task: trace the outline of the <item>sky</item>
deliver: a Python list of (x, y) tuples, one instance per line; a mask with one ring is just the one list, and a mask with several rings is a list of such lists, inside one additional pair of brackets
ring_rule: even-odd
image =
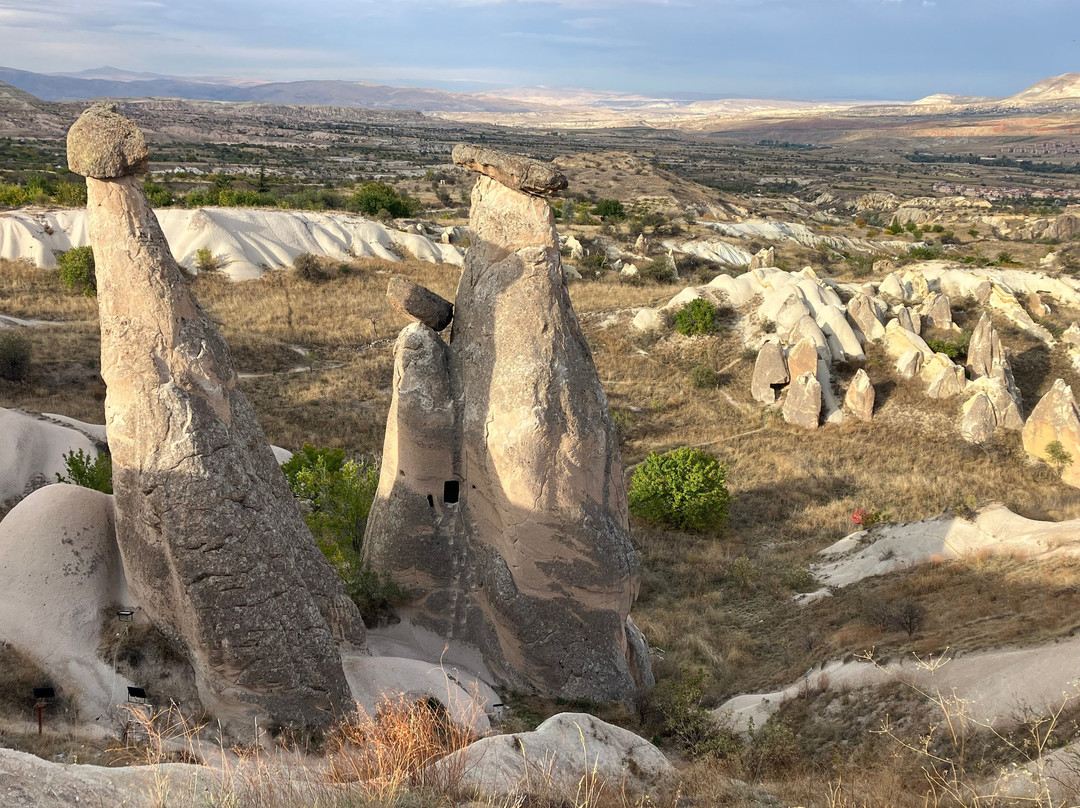
[(234, 76), (268, 80), (339, 79), (467, 91), (539, 85), (584, 87), (646, 94), (814, 100), (834, 99), (911, 100), (933, 93), (1006, 96), (1049, 76), (1080, 71), (1080, 0), (300, 0), (0, 0), (0, 65), (38, 72), (68, 72), (105, 65), (160, 74)]

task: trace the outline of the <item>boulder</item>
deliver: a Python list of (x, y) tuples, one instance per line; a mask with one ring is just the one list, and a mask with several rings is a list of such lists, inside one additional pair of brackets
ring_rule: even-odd
[(633, 251), (636, 255), (645, 256), (647, 255), (650, 248), (650, 242), (642, 231), (637, 238), (633, 246)]
[(897, 303), (901, 303), (907, 298), (907, 293), (900, 279), (894, 271), (886, 276), (881, 283), (878, 289), (878, 294), (887, 301)]
[(69, 131), (67, 141), (68, 167), (76, 174), (97, 179), (111, 179), (129, 175), (145, 173), (148, 169), (148, 148), (142, 133), (132, 121), (119, 114), (115, 105), (108, 103), (97, 103), (86, 109)]
[(816, 375), (817, 371), (819, 358), (817, 348), (813, 340), (809, 337), (804, 337), (789, 349), (787, 360), (789, 379), (793, 379), (808, 372)]
[(1073, 462), (1063, 465), (1062, 480), (1073, 487), (1080, 487), (1080, 415), (1071, 388), (1061, 379), (1057, 379), (1049, 392), (1045, 394), (1028, 417), (1022, 432), (1023, 446), (1028, 455), (1045, 460), (1052, 460), (1048, 447), (1056, 441)]
[(1052, 313), (1050, 307), (1043, 302), (1042, 298), (1038, 292), (1033, 292), (1028, 295), (1028, 306), (1032, 315), (1036, 317), (1044, 317), (1048, 316)]
[(776, 342), (769, 341), (763, 344), (758, 354), (754, 369), (751, 387), (752, 397), (763, 404), (771, 405), (775, 403), (778, 388), (787, 384), (790, 378), (782, 347)]
[(844, 408), (858, 419), (865, 422), (872, 420), (875, 397), (875, 391), (865, 371), (860, 368), (856, 372), (850, 384), (844, 400)]
[[(328, 726), (335, 711), (351, 704), (337, 642), (364, 643), (364, 627), (357, 610), (311, 536), (251, 406), (238, 385), (225, 342), (188, 287), (136, 177), (127, 175), (114, 179), (87, 178), (90, 241), (94, 247), (101, 332), (101, 374), (106, 383), (106, 422), (113, 465), (117, 539), (130, 592), (154, 626), (185, 651), (195, 671), (201, 705), (228, 725), (250, 726), (254, 719), (304, 727)], [(80, 153), (79, 160), (96, 163), (124, 146), (100, 139)]]
[[(500, 184), (485, 170), (472, 191), (471, 241), (456, 299), (454, 325), (449, 345), (427, 327), (415, 323), (401, 332), (395, 353), (393, 389), (379, 487), (364, 536), (365, 559), (377, 572), (389, 574), (413, 596), (398, 612), (403, 620), (445, 639), (452, 651), (481, 657), (492, 679), (509, 688), (556, 697), (604, 701), (625, 699), (653, 683), (645, 644), (628, 628), (630, 608), (638, 593), (638, 560), (630, 540), (624, 476), (615, 429), (589, 348), (567, 295), (553, 215), (546, 201), (517, 189), (522, 183)], [(487, 155), (485, 165), (517, 165), (517, 158)]]
[(906, 380), (911, 380), (921, 373), (923, 365), (923, 354), (919, 351), (915, 349), (908, 349), (898, 360), (896, 366), (896, 371), (899, 376)]
[(867, 295), (857, 294), (848, 301), (846, 308), (847, 316), (850, 323), (863, 337), (863, 341), (873, 341), (885, 337), (885, 329), (882, 323), (881, 316), (876, 305)]
[(817, 429), (820, 422), (822, 403), (822, 388), (815, 374), (811, 372), (806, 372), (794, 378), (788, 390), (782, 410), (785, 421), (809, 429)]
[(573, 260), (580, 261), (585, 258), (585, 250), (583, 245), (573, 234), (567, 237), (565, 244), (570, 251), (570, 258)]
[(812, 316), (807, 315), (799, 319), (789, 332), (787, 340), (790, 344), (795, 344), (805, 338), (809, 338), (813, 343), (819, 357), (828, 361), (832, 360), (832, 352), (827, 338)]
[(965, 440), (971, 443), (982, 444), (989, 440), (995, 431), (997, 424), (997, 420), (992, 403), (986, 394), (980, 392), (968, 400), (962, 407), (961, 436)]
[(954, 364), (950, 361), (948, 365), (942, 367), (938, 373), (932, 380), (926, 393), (931, 398), (939, 399), (948, 398), (963, 393), (966, 386), (966, 378), (962, 367)]
[(568, 184), (567, 178), (550, 163), (467, 144), (458, 144), (453, 149), (452, 160), (457, 165), (489, 177), (507, 188), (528, 194), (540, 196), (548, 196), (566, 188)]
[(989, 377), (992, 373), (995, 362), (1007, 366), (1007, 359), (1000, 339), (992, 323), (989, 312), (984, 312), (972, 334), (967, 354), (967, 367), (974, 377), (984, 376)]
[(453, 305), (443, 298), (424, 287), (401, 278), (395, 277), (388, 282), (387, 297), (394, 308), (407, 316), (424, 324), (436, 331), (441, 331), (451, 324), (453, 316)]
[(761, 250), (752, 257), (749, 267), (750, 270), (775, 267), (775, 248), (769, 247)]
[(954, 328), (951, 312), (951, 302), (947, 295), (940, 293), (933, 293), (925, 300), (921, 310), (921, 314), (928, 327), (941, 330)]
[(661, 803), (664, 793), (676, 785), (676, 774), (671, 764), (655, 746), (631, 732), (584, 713), (561, 713), (546, 720), (535, 731), (495, 736), (480, 740), (432, 765), (436, 781), (462, 771), (461, 790), (475, 790), (491, 801), (533, 804), (527, 799), (541, 797), (545, 802), (579, 804), (584, 793), (626, 794), (634, 797), (651, 796)]
[(900, 307), (897, 313), (897, 319), (900, 327), (917, 335), (920, 335), (921, 329), (921, 319), (918, 314), (914, 313), (910, 307)]
[(1080, 349), (1080, 326), (1074, 321), (1063, 333), (1062, 338), (1067, 344)]

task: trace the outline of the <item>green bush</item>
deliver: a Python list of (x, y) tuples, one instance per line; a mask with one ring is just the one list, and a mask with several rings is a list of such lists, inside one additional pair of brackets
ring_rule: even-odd
[(614, 220), (619, 221), (626, 219), (626, 212), (624, 206), (620, 201), (611, 199), (601, 199), (596, 204), (593, 211), (595, 215), (599, 216), (606, 221)]
[(379, 472), (375, 466), (346, 459), (343, 449), (319, 448), (305, 444), (302, 450), (281, 466), (295, 496), (309, 504), (310, 510), (304, 517), (318, 545), (366, 620), (372, 620), (388, 610), (393, 603), (403, 600), (405, 593), (386, 575), (381, 576), (363, 564), (362, 557), (362, 542), (367, 519), (378, 486)]
[(27, 338), (11, 329), (0, 332), (0, 378), (10, 381), (21, 382), (25, 380), (30, 373), (32, 355), (31, 344)]
[(298, 277), (311, 282), (318, 282), (326, 279), (327, 274), (316, 256), (309, 253), (302, 253), (294, 259), (293, 267)]
[(644, 281), (649, 281), (657, 283), (669, 283), (677, 279), (678, 275), (667, 256), (662, 256), (650, 262), (639, 269), (638, 277)]
[(719, 378), (718, 374), (710, 367), (704, 364), (693, 367), (689, 374), (689, 379), (692, 385), (698, 389), (711, 389), (718, 386)]
[(195, 259), (195, 268), (201, 273), (206, 273), (216, 271), (219, 267), (219, 262), (210, 249), (205, 247), (196, 250)]
[(653, 452), (634, 471), (629, 492), (629, 506), (632, 513), (646, 521), (688, 531), (700, 531), (720, 529), (726, 521), (731, 498), (725, 485), (727, 469), (712, 454), (696, 449), (684, 447), (661, 454)]
[(697, 298), (680, 307), (674, 315), (674, 326), (679, 333), (687, 336), (712, 334), (716, 331), (716, 306), (703, 298)]
[(60, 280), (67, 288), (88, 296), (96, 296), (96, 278), (94, 254), (92, 248), (88, 246), (72, 248), (58, 255), (57, 259)]
[(112, 481), (112, 471), (111, 456), (107, 453), (101, 452), (92, 457), (81, 449), (63, 454), (67, 475), (56, 474), (57, 482), (76, 485), (109, 494), (113, 494)]
[(652, 695), (652, 707), (659, 716), (659, 736), (665, 743), (688, 753), (693, 757), (727, 757), (738, 752), (742, 745), (737, 736), (730, 728), (722, 725), (701, 703), (705, 693), (705, 672), (700, 670), (682, 672), (676, 677), (665, 679), (659, 682)]
[(387, 216), (395, 218), (407, 217), (415, 214), (418, 207), (416, 201), (402, 196), (391, 186), (382, 182), (369, 182), (360, 186), (346, 204), (348, 210), (370, 216), (379, 217), (381, 212), (385, 211)]
[(962, 361), (966, 359), (970, 341), (972, 335), (970, 331), (964, 331), (957, 340), (951, 341), (932, 339), (927, 340), (927, 344), (930, 349), (936, 353), (942, 353), (954, 361), (958, 360)]

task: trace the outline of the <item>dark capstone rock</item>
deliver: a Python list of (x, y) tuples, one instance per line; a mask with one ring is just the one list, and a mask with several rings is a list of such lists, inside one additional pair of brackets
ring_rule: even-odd
[(148, 167), (148, 148), (142, 133), (132, 121), (117, 113), (115, 104), (97, 103), (86, 109), (69, 131), (67, 142), (68, 165), (71, 171), (86, 177), (106, 179), (147, 172)]
[(426, 288), (404, 279), (395, 277), (388, 282), (387, 296), (392, 306), (399, 311), (436, 331), (442, 331), (451, 323), (453, 316), (453, 304)]
[(455, 164), (489, 177), (509, 188), (540, 196), (550, 195), (566, 188), (568, 184), (567, 178), (551, 164), (520, 156), (507, 154), (494, 150), (460, 143), (453, 149), (452, 158)]

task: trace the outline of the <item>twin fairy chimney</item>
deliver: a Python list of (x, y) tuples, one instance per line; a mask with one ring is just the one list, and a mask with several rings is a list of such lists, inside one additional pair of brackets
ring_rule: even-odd
[[(454, 160), (482, 173), (473, 195), (472, 239), (455, 307), (425, 289), (403, 282), (391, 283), (391, 302), (420, 321), (404, 329), (396, 345), (393, 399), (379, 491), (369, 522), (364, 555), (379, 572), (388, 572), (414, 596), (404, 616), (454, 643), (478, 649), (494, 678), (512, 688), (568, 698), (625, 699), (652, 682), (647, 645), (628, 615), (637, 592), (637, 558), (629, 540), (623, 471), (607, 402), (564, 285), (558, 241), (550, 208), (542, 197), (567, 183), (550, 165), (460, 146)], [(113, 467), (116, 537), (130, 593), (142, 614), (182, 650), (194, 670), (201, 707), (232, 726), (253, 720), (311, 728), (324, 727), (353, 704), (341, 653), (365, 652), (366, 633), (359, 613), (314, 542), (236, 375), (225, 342), (189, 290), (136, 177), (147, 168), (148, 150), (140, 130), (108, 104), (87, 109), (68, 133), (69, 166), (87, 178), (89, 234), (95, 255), (107, 424)], [(436, 334), (453, 320), (449, 346)]]
[(276, 722), (316, 728), (353, 703), (341, 663), (340, 644), (364, 645), (365, 628), (357, 610), (313, 540), (249, 402), (239, 388), (225, 342), (189, 290), (135, 174), (146, 169), (147, 147), (137, 127), (106, 104), (90, 107), (69, 131), (69, 168), (87, 177), (89, 233), (95, 256), (101, 329), (101, 373), (107, 385), (106, 418), (113, 469), (117, 539), (129, 588), (141, 610), (155, 626), (183, 648), (193, 667), (203, 708), (228, 722), (260, 716)]
[(514, 689), (567, 698), (621, 700), (653, 682), (646, 641), (629, 616), (638, 590), (637, 558), (630, 541), (624, 473), (606, 397), (566, 289), (552, 210), (544, 197), (567, 186), (565, 178), (549, 164), (462, 145), (453, 152), (454, 163), (480, 173), (472, 195), (471, 240), (456, 298), (450, 342), (439, 337), (428, 303), (412, 311), (405, 301), (424, 297), (392, 282), (389, 294), (397, 306), (419, 320), (403, 329), (396, 344), (392, 402), (386, 431), (380, 483), (365, 535), (365, 560), (380, 573), (388, 573), (413, 596), (401, 617), (453, 643), (478, 648), (494, 678)]

